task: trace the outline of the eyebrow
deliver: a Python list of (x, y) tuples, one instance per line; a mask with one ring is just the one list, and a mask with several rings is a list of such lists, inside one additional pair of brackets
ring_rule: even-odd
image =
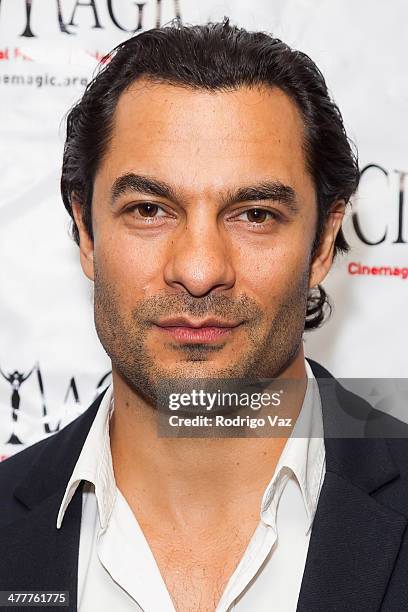
[[(289, 185), (285, 185), (279, 181), (263, 181), (260, 183), (248, 186), (241, 187), (235, 190), (228, 190), (222, 199), (224, 206), (251, 201), (256, 201), (269, 200), (281, 203), (293, 214), (297, 214), (299, 211), (295, 190)], [(117, 178), (114, 182), (111, 189), (111, 201), (112, 205), (123, 194), (130, 192), (142, 194), (147, 194), (163, 198), (176, 202), (180, 200), (175, 190), (169, 185), (157, 179), (132, 173), (127, 173)]]
[(296, 214), (299, 212), (295, 191), (291, 186), (285, 185), (279, 181), (266, 181), (252, 186), (242, 187), (234, 191), (230, 191), (224, 201), (225, 205), (244, 202), (253, 201), (271, 200), (283, 204), (291, 213)]
[(176, 193), (174, 191), (169, 185), (156, 179), (132, 173), (127, 173), (117, 178), (114, 182), (111, 189), (111, 200), (113, 205), (115, 200), (125, 193), (131, 192), (143, 194), (147, 194), (168, 199), (170, 200), (177, 201)]

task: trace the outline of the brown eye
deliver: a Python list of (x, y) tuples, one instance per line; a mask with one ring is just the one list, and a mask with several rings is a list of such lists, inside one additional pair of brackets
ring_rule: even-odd
[(158, 205), (153, 204), (149, 203), (144, 203), (146, 204), (141, 204), (137, 206), (140, 215), (143, 217), (152, 217), (156, 216), (157, 213), (159, 208)]
[(262, 223), (267, 219), (268, 211), (258, 208), (254, 208), (247, 211), (245, 212), (248, 216), (248, 220), (251, 222), (260, 223)]

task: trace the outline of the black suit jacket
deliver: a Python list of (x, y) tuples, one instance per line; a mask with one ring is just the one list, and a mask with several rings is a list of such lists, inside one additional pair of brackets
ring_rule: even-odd
[[(407, 427), (395, 419), (377, 412), (364, 400), (341, 387), (326, 369), (315, 362), (308, 360), (318, 381), (322, 404), (326, 457), (326, 472), (312, 529), (308, 553), (297, 608), (297, 612), (408, 612), (408, 439)], [(29, 590), (70, 591), (69, 608), (43, 608), (50, 610), (77, 610), (78, 553), (82, 502), (82, 482), (68, 507), (61, 529), (56, 529), (57, 514), (67, 484), (101, 401), (101, 395), (83, 414), (58, 433), (29, 447), (0, 464), (0, 590)], [(363, 426), (367, 437), (333, 438), (345, 418), (351, 420), (359, 437)]]

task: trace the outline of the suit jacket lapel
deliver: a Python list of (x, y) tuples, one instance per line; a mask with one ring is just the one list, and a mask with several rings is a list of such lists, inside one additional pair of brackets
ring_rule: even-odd
[(11, 524), (4, 526), (0, 529), (1, 552), (0, 559), (0, 590), (20, 590), (69, 591), (69, 607), (64, 609), (73, 612), (77, 611), (78, 554), (82, 505), (82, 483), (77, 489), (67, 509), (61, 528), (56, 529), (56, 519), (66, 486), (78, 458), (103, 396), (102, 394), (82, 415), (58, 434), (49, 438), (42, 451), (20, 484), (16, 487), (14, 494), (19, 502), (19, 518)]
[[(325, 436), (326, 460), (326, 472), (312, 529), (308, 553), (297, 608), (297, 612), (319, 612), (351, 610), (355, 612), (379, 611), (407, 524), (407, 519), (399, 513), (377, 501), (373, 495), (376, 490), (398, 477), (399, 472), (394, 463), (384, 439), (350, 438), (337, 438), (329, 437), (334, 414), (341, 410), (347, 413), (356, 397), (341, 389), (342, 407), (338, 402), (339, 394), (334, 395), (336, 381), (332, 378), (327, 386), (318, 378), (319, 388), (321, 396)], [(311, 362), (316, 377), (329, 375), (326, 370), (321, 369)], [(361, 400), (358, 410), (369, 410), (369, 405)], [(355, 426), (360, 431), (360, 422)]]
[[(59, 505), (63, 495), (62, 489), (48, 497), (33, 508), (26, 518), (4, 527), (0, 531), (1, 550), (0, 575), (1, 590), (58, 592), (65, 591), (69, 592), (69, 608), (62, 608), (71, 612), (77, 612), (77, 576), (82, 493), (82, 486), (78, 488), (67, 510), (61, 530), (56, 530), (56, 519)], [(61, 610), (61, 608), (52, 607), (46, 609)]]
[(400, 546), (407, 522), (403, 516), (383, 506), (365, 492), (345, 480), (342, 476), (328, 471), (324, 481), (312, 530), (306, 564), (297, 608), (298, 612), (319, 612), (351, 610), (355, 612), (378, 611), (380, 607)]

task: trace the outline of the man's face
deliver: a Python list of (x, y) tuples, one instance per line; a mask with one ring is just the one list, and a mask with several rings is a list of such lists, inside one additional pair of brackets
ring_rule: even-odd
[(315, 285), (328, 270), (311, 269), (311, 250), (317, 227), (317, 209), (314, 185), (307, 171), (303, 149), (304, 129), (300, 113), (290, 98), (277, 88), (240, 89), (228, 92), (208, 92), (141, 80), (132, 85), (119, 99), (114, 118), (112, 138), (95, 177), (92, 210), (94, 242), (80, 226), (82, 264), (86, 274), (95, 281), (95, 319), (98, 335), (116, 370), (135, 390), (152, 399), (155, 382), (163, 378), (277, 376), (293, 359), (301, 345), (309, 286)]

